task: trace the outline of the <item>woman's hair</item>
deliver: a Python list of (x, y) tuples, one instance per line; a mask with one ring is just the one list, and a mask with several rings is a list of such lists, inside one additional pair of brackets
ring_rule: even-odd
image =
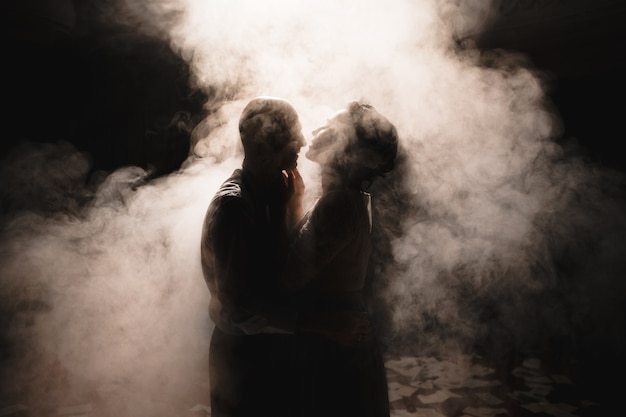
[(356, 137), (347, 144), (345, 151), (348, 156), (346, 163), (350, 182), (371, 183), (376, 177), (381, 176), (391, 171), (395, 165), (399, 140), (397, 131), (394, 125), (371, 105), (355, 101), (349, 104), (347, 109), (355, 129)]

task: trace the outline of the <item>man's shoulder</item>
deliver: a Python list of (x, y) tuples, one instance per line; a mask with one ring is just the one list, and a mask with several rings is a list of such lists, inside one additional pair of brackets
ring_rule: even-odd
[(214, 199), (219, 200), (224, 199), (237, 198), (241, 198), (243, 193), (243, 184), (242, 179), (241, 170), (235, 170), (228, 179), (223, 182), (216, 193)]
[(218, 210), (222, 211), (226, 210), (230, 212), (240, 210), (246, 212), (253, 211), (253, 202), (247, 189), (245, 183), (242, 178), (242, 174), (241, 170), (235, 170), (229, 178), (223, 182), (213, 197), (209, 211), (214, 212)]
[(242, 189), (241, 184), (234, 182), (224, 182), (220, 187), (216, 193), (214, 198), (215, 200), (232, 199), (238, 199), (242, 197)]

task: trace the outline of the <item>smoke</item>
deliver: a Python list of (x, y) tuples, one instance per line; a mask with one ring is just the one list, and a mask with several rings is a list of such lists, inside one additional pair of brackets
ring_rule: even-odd
[[(547, 95), (550, 80), (521, 55), (506, 51), (482, 51), (458, 39), (459, 34), (480, 29), (487, 20), (490, 2), (334, 0), (303, 1), (185, 0), (141, 2), (128, 0), (100, 13), (108, 19), (164, 40), (190, 65), (193, 86), (207, 94), (207, 117), (194, 129), (189, 157), (176, 173), (156, 180), (139, 167), (128, 167), (88, 180), (89, 158), (68, 145), (21, 148), (4, 162), (2, 176), (5, 216), (0, 244), (4, 350), (9, 366), (3, 367), (2, 384), (7, 396), (40, 408), (77, 404), (94, 391), (109, 415), (163, 415), (199, 397), (206, 398), (206, 357), (211, 326), (206, 314), (208, 299), (199, 264), (199, 240), (204, 211), (217, 187), (241, 161), (236, 123), (247, 100), (262, 94), (287, 98), (300, 114), (305, 136), (351, 100), (364, 98), (397, 126), (402, 148), (397, 169), (373, 187), (378, 248), (372, 260), (378, 306), (388, 351), (496, 346), (532, 349), (568, 346), (573, 349), (604, 341), (610, 350), (625, 340), (621, 249), (624, 245), (622, 175), (587, 162), (581, 152), (561, 137), (561, 125)], [(308, 205), (319, 192), (317, 168), (303, 157), (299, 163), (307, 188)]]
[[(42, 159), (53, 161), (49, 151), (56, 144), (43, 147), (24, 147), (14, 160), (21, 160), (20, 169), (37, 171), (36, 181), (54, 177), (53, 187), (42, 189), (41, 207), (33, 205), (10, 216), (2, 231), (2, 283), (3, 351), (6, 362), (2, 373), (3, 401), (23, 402), (44, 415), (56, 414), (55, 408), (89, 402), (101, 403), (107, 415), (142, 415), (147, 410), (171, 410), (185, 406), (206, 389), (206, 357), (211, 326), (206, 315), (208, 296), (198, 262), (201, 224), (205, 209), (220, 177), (226, 175), (222, 168), (197, 166), (164, 178), (148, 181), (146, 172), (136, 167), (120, 169), (107, 176), (98, 185), (81, 185), (72, 169), (65, 173), (56, 164), (38, 165)], [(81, 156), (69, 144), (56, 147), (66, 151), (64, 162)], [(57, 202), (64, 197), (67, 210), (62, 211), (49, 202)], [(76, 165), (85, 166), (87, 160), (81, 159)], [(78, 189), (73, 196), (67, 189)], [(38, 201), (26, 194), (27, 201)], [(13, 200), (25, 199), (14, 195)]]

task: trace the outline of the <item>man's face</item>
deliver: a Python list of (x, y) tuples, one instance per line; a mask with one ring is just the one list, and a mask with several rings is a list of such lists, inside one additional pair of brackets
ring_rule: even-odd
[(302, 127), (295, 112), (279, 109), (274, 111), (270, 111), (251, 116), (240, 128), (246, 135), (241, 137), (249, 146), (245, 156), (247, 160), (262, 169), (268, 176), (276, 176), (285, 170), (296, 169), (299, 152), (306, 142), (302, 133)]
[(278, 171), (295, 169), (297, 166), (298, 155), (302, 147), (306, 145), (306, 142), (302, 133), (300, 124), (299, 123), (290, 130), (286, 139), (286, 143), (278, 149), (274, 149), (269, 157), (269, 163)]
[(292, 135), (291, 139), (284, 148), (280, 151), (283, 161), (283, 169), (295, 169), (297, 165), (297, 161), (299, 153), (302, 147), (306, 145), (306, 140), (305, 140), (300, 128), (294, 135)]

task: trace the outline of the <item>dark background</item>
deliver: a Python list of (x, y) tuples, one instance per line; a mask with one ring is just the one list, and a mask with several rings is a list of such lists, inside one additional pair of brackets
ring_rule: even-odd
[[(55, 142), (61, 140), (68, 141), (92, 157), (93, 170), (112, 170), (121, 166), (134, 165), (149, 169), (156, 175), (164, 175), (178, 168), (189, 152), (189, 135), (194, 125), (204, 117), (203, 108), (208, 94), (190, 87), (187, 64), (159, 37), (141, 34), (132, 26), (114, 22), (107, 6), (114, 5), (114, 1), (30, 0), (24, 1), (10, 0), (2, 6), (3, 73), (2, 122), (4, 132), (1, 147), (3, 157), (20, 141)], [(626, 158), (622, 150), (625, 83), (623, 73), (626, 66), (624, 59), (626, 4), (613, 0), (558, 2), (546, 0), (496, 2), (497, 19), (472, 37), (482, 49), (504, 49), (523, 53), (548, 81), (548, 93), (563, 121), (563, 138), (577, 140), (590, 159), (621, 170), (626, 169)]]
[(621, 149), (625, 136), (621, 127), (626, 108), (624, 101), (626, 83), (624, 77), (626, 66), (625, 44), (626, 38), (626, 4), (618, 0), (574, 0), (570, 1), (537, 0), (533, 1), (500, 1), (498, 18), (482, 32), (474, 36), (482, 49), (501, 48), (520, 52), (528, 56), (534, 66), (549, 78), (551, 86), (548, 93), (561, 117), (564, 127), (563, 138), (578, 140), (593, 161), (622, 170), (626, 169), (626, 159)]
[(134, 165), (150, 170), (155, 175), (163, 175), (177, 169), (188, 154), (190, 129), (203, 117), (202, 107), (207, 98), (199, 90), (190, 88), (188, 69), (184, 61), (172, 51), (168, 44), (154, 35), (141, 34), (134, 27), (112, 21), (112, 1), (28, 0), (7, 2), (2, 8), (2, 26), (4, 81), (2, 90), (4, 138), (1, 145), (3, 157), (17, 144), (25, 141), (48, 142), (67, 141), (91, 156), (94, 171), (110, 171), (123, 166)]

